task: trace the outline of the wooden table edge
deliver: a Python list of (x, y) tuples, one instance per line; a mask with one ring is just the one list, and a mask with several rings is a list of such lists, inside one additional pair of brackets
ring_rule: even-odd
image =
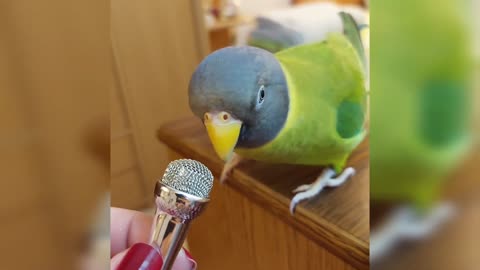
[[(356, 268), (361, 269), (369, 269), (369, 243), (358, 238), (341, 228), (321, 218), (316, 222), (312, 217), (313, 214), (301, 206), (297, 206), (296, 213), (292, 216), (289, 211), (289, 201), (282, 195), (275, 192), (265, 192), (270, 188), (238, 170), (234, 170), (231, 177), (226, 184), (235, 190), (252, 199), (255, 203), (301, 232), (308, 238), (320, 245)], [(205, 164), (208, 168), (212, 169), (214, 176), (218, 178), (221, 172), (218, 168), (224, 167), (220, 160), (214, 162), (205, 155), (191, 151), (186, 147), (179, 144), (169, 144), (168, 141), (176, 141), (179, 139), (162, 132), (162, 127), (157, 132), (158, 139), (168, 147), (178, 153), (187, 158), (198, 160)], [(280, 203), (274, 205), (266, 201), (266, 195)], [(267, 204), (276, 207), (265, 207)], [(255, 186), (255, 188), (250, 187)]]

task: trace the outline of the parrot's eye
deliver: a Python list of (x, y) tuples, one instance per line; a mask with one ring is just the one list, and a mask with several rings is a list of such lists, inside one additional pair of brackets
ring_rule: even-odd
[(261, 105), (263, 103), (265, 96), (265, 88), (262, 84), (262, 86), (260, 86), (257, 96), (257, 106)]

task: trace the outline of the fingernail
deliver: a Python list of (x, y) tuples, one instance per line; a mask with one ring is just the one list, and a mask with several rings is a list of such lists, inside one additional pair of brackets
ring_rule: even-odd
[(143, 243), (137, 243), (131, 247), (120, 263), (117, 270), (139, 270), (137, 269), (154, 270), (161, 269), (163, 262), (162, 258), (158, 252), (151, 246), (147, 244)]
[(188, 250), (184, 249), (183, 249), (187, 258), (192, 265), (191, 269), (194, 270), (198, 269), (197, 268), (197, 263), (193, 258), (189, 252)]

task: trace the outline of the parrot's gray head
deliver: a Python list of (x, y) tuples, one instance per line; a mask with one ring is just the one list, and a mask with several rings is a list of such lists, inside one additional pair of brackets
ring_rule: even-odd
[(280, 64), (273, 54), (265, 50), (247, 46), (240, 47), (229, 47), (221, 49), (213, 53), (203, 60), (192, 76), (189, 87), (189, 103), (194, 114), (203, 119), (214, 148), (221, 158), (228, 159), (232, 152), (234, 147), (251, 148), (258, 147), (274, 139), (285, 123), (289, 107), (289, 98), (286, 80)]

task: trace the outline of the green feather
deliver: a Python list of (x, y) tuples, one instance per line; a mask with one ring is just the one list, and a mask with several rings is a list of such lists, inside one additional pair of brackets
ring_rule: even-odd
[(358, 26), (353, 18), (350, 14), (344, 12), (340, 12), (339, 14), (342, 20), (344, 29), (344, 34), (348, 39), (355, 49), (362, 62), (364, 68), (366, 68), (366, 58), (365, 53)]
[(349, 138), (354, 136), (358, 134), (362, 131), (364, 120), (364, 113), (360, 103), (346, 100), (341, 102), (337, 110), (337, 119), (336, 128), (339, 135), (343, 138)]
[(342, 170), (349, 155), (363, 139), (365, 135), (364, 127), (364, 117), (366, 105), (366, 95), (363, 70), (355, 49), (346, 37), (340, 34), (331, 34), (324, 42), (299, 46), (287, 49), (275, 54), (282, 67), (287, 80), (290, 102), (289, 112), (284, 126), (275, 139), (265, 145), (253, 149), (237, 148), (236, 152), (245, 157), (265, 161), (284, 163), (333, 166), (337, 172)]

